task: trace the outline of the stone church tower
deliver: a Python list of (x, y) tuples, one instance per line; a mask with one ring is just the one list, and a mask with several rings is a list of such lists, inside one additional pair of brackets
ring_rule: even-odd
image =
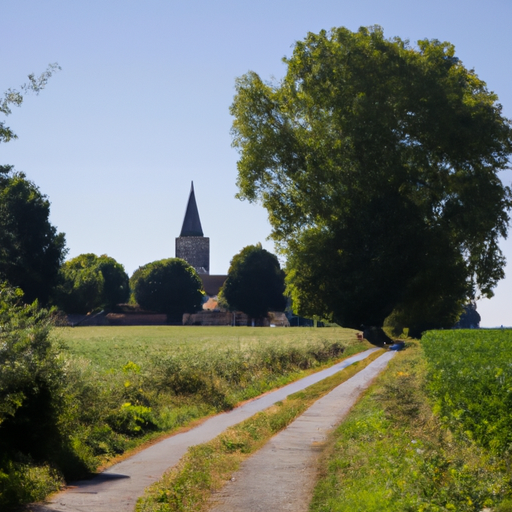
[(208, 275), (210, 267), (210, 258), (209, 237), (204, 237), (201, 225), (192, 182), (191, 189), (181, 232), (179, 237), (176, 238), (176, 249), (175, 253), (177, 258), (182, 258), (195, 268), (198, 274)]

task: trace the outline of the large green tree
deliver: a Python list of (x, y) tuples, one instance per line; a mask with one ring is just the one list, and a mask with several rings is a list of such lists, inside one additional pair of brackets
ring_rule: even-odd
[(183, 314), (196, 312), (201, 309), (204, 295), (201, 280), (195, 269), (184, 260), (179, 258), (170, 258), (149, 263), (137, 269), (130, 279), (130, 285), (137, 303), (146, 309), (166, 314), (170, 323), (181, 323)]
[[(65, 239), (63, 234), (58, 232), (49, 222), (49, 210), (50, 204), (47, 197), (41, 193), (36, 185), (27, 179), (24, 173), (14, 171), (11, 165), (0, 165), (0, 280), (7, 280), (12, 286), (21, 288), (28, 303), (38, 299), (43, 303), (47, 301), (56, 281), (58, 270), (65, 255)], [(8, 89), (0, 99), (0, 114), (7, 117), (12, 113), (12, 107), (22, 105), (25, 94), (33, 92), (37, 94), (43, 89), (54, 72), (61, 68), (56, 64), (51, 64), (40, 76), (28, 75), (29, 82), (16, 89)], [(18, 137), (4, 120), (0, 120), (0, 143), (8, 142)]]
[(298, 314), (330, 317), (344, 326), (359, 328), (361, 324), (379, 326), (394, 311), (416, 326), (453, 326), (467, 298), (476, 295), (490, 297), (497, 282), (504, 276), (504, 257), (497, 244), (500, 236), (506, 237), (512, 191), (501, 183), (498, 173), (507, 167), (512, 147), (512, 128), (495, 96), (474, 72), (465, 68), (450, 43), (428, 40), (418, 41), (416, 48), (398, 38), (386, 39), (380, 26), (352, 32), (342, 27), (310, 35), (296, 43), (292, 56), (286, 60), (287, 74), (279, 83), (266, 83), (253, 71), (236, 80), (236, 95), (232, 105), (234, 146), (239, 150), (238, 198), (261, 202), (269, 213), (273, 237), (287, 258), (287, 285)]
[(96, 309), (111, 308), (117, 304), (127, 301), (130, 293), (128, 276), (125, 271), (123, 266), (114, 259), (106, 255), (97, 256), (91, 253), (80, 255), (64, 263), (60, 270), (59, 285), (55, 293), (55, 301), (60, 308), (69, 313), (87, 313)]
[(0, 280), (7, 280), (12, 286), (21, 288), (28, 303), (38, 299), (45, 304), (57, 282), (58, 271), (66, 254), (64, 233), (58, 233), (56, 227), (49, 222), (50, 203), (47, 197), (43, 195), (35, 184), (27, 179), (24, 173), (14, 171), (11, 166), (0, 166)]
[(261, 244), (246, 246), (240, 253), (234, 256), (231, 262), (227, 278), (220, 292), (221, 298), (228, 306), (232, 310), (242, 311), (252, 318), (259, 319), (266, 317), (270, 311), (284, 311), (286, 304), (284, 294), (285, 288), (284, 273), (276, 256), (262, 248)]

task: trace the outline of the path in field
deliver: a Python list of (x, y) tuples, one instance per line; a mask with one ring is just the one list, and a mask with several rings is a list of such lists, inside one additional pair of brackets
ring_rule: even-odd
[(161, 478), (164, 472), (176, 464), (191, 446), (208, 442), (230, 427), (267, 408), (286, 397), (334, 374), (346, 367), (365, 358), (377, 349), (373, 348), (349, 358), (327, 369), (318, 372), (251, 401), (226, 413), (220, 414), (209, 419), (194, 429), (166, 438), (131, 457), (115, 465), (92, 479), (73, 483), (68, 490), (54, 496), (49, 503), (31, 505), (30, 510), (36, 512), (133, 512), (137, 498), (143, 494), (145, 488)]
[(213, 504), (209, 512), (282, 512), (287, 511), (304, 512), (308, 509), (316, 479), (318, 457), (329, 432), (343, 420), (361, 393), (387, 365), (396, 352), (387, 352), (354, 376), (320, 399), (285, 429), (272, 438), (266, 445), (243, 463), (240, 470), (233, 475), (233, 480), (211, 499)]

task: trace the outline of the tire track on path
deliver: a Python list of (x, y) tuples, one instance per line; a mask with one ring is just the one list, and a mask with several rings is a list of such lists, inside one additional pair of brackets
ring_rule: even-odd
[(235, 425), (290, 395), (326, 378), (338, 372), (356, 362), (364, 359), (378, 349), (373, 348), (350, 357), (326, 369), (313, 374), (248, 402), (228, 412), (219, 414), (206, 420), (200, 425), (188, 431), (171, 436), (110, 467), (105, 471), (91, 479), (71, 483), (68, 489), (53, 496), (48, 503), (30, 505), (28, 510), (36, 512), (133, 512), (137, 500), (148, 486), (161, 478), (164, 472), (176, 464), (186, 452), (189, 447), (207, 442), (213, 439), (229, 427)]
[(318, 459), (329, 432), (343, 420), (364, 390), (369, 387), (373, 380), (387, 365), (396, 352), (386, 352), (362, 370), (317, 401), (285, 429), (272, 438), (265, 446), (244, 462), (228, 484), (212, 498), (213, 505), (209, 512), (283, 512), (287, 511), (307, 512), (316, 480)]

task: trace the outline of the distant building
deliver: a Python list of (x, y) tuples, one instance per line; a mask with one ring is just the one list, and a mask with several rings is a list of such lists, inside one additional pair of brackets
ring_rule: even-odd
[(177, 258), (182, 258), (195, 268), (199, 275), (203, 283), (203, 287), (206, 293), (210, 297), (214, 297), (218, 295), (219, 291), (228, 275), (210, 275), (210, 239), (204, 236), (201, 224), (194, 191), (193, 182), (192, 183), (180, 236), (176, 238), (176, 249), (175, 254)]
[(194, 193), (193, 181), (192, 181), (190, 193), (180, 236), (176, 238), (176, 257), (183, 259), (193, 266), (200, 275), (209, 274), (210, 262), (210, 241), (208, 237), (204, 237)]

